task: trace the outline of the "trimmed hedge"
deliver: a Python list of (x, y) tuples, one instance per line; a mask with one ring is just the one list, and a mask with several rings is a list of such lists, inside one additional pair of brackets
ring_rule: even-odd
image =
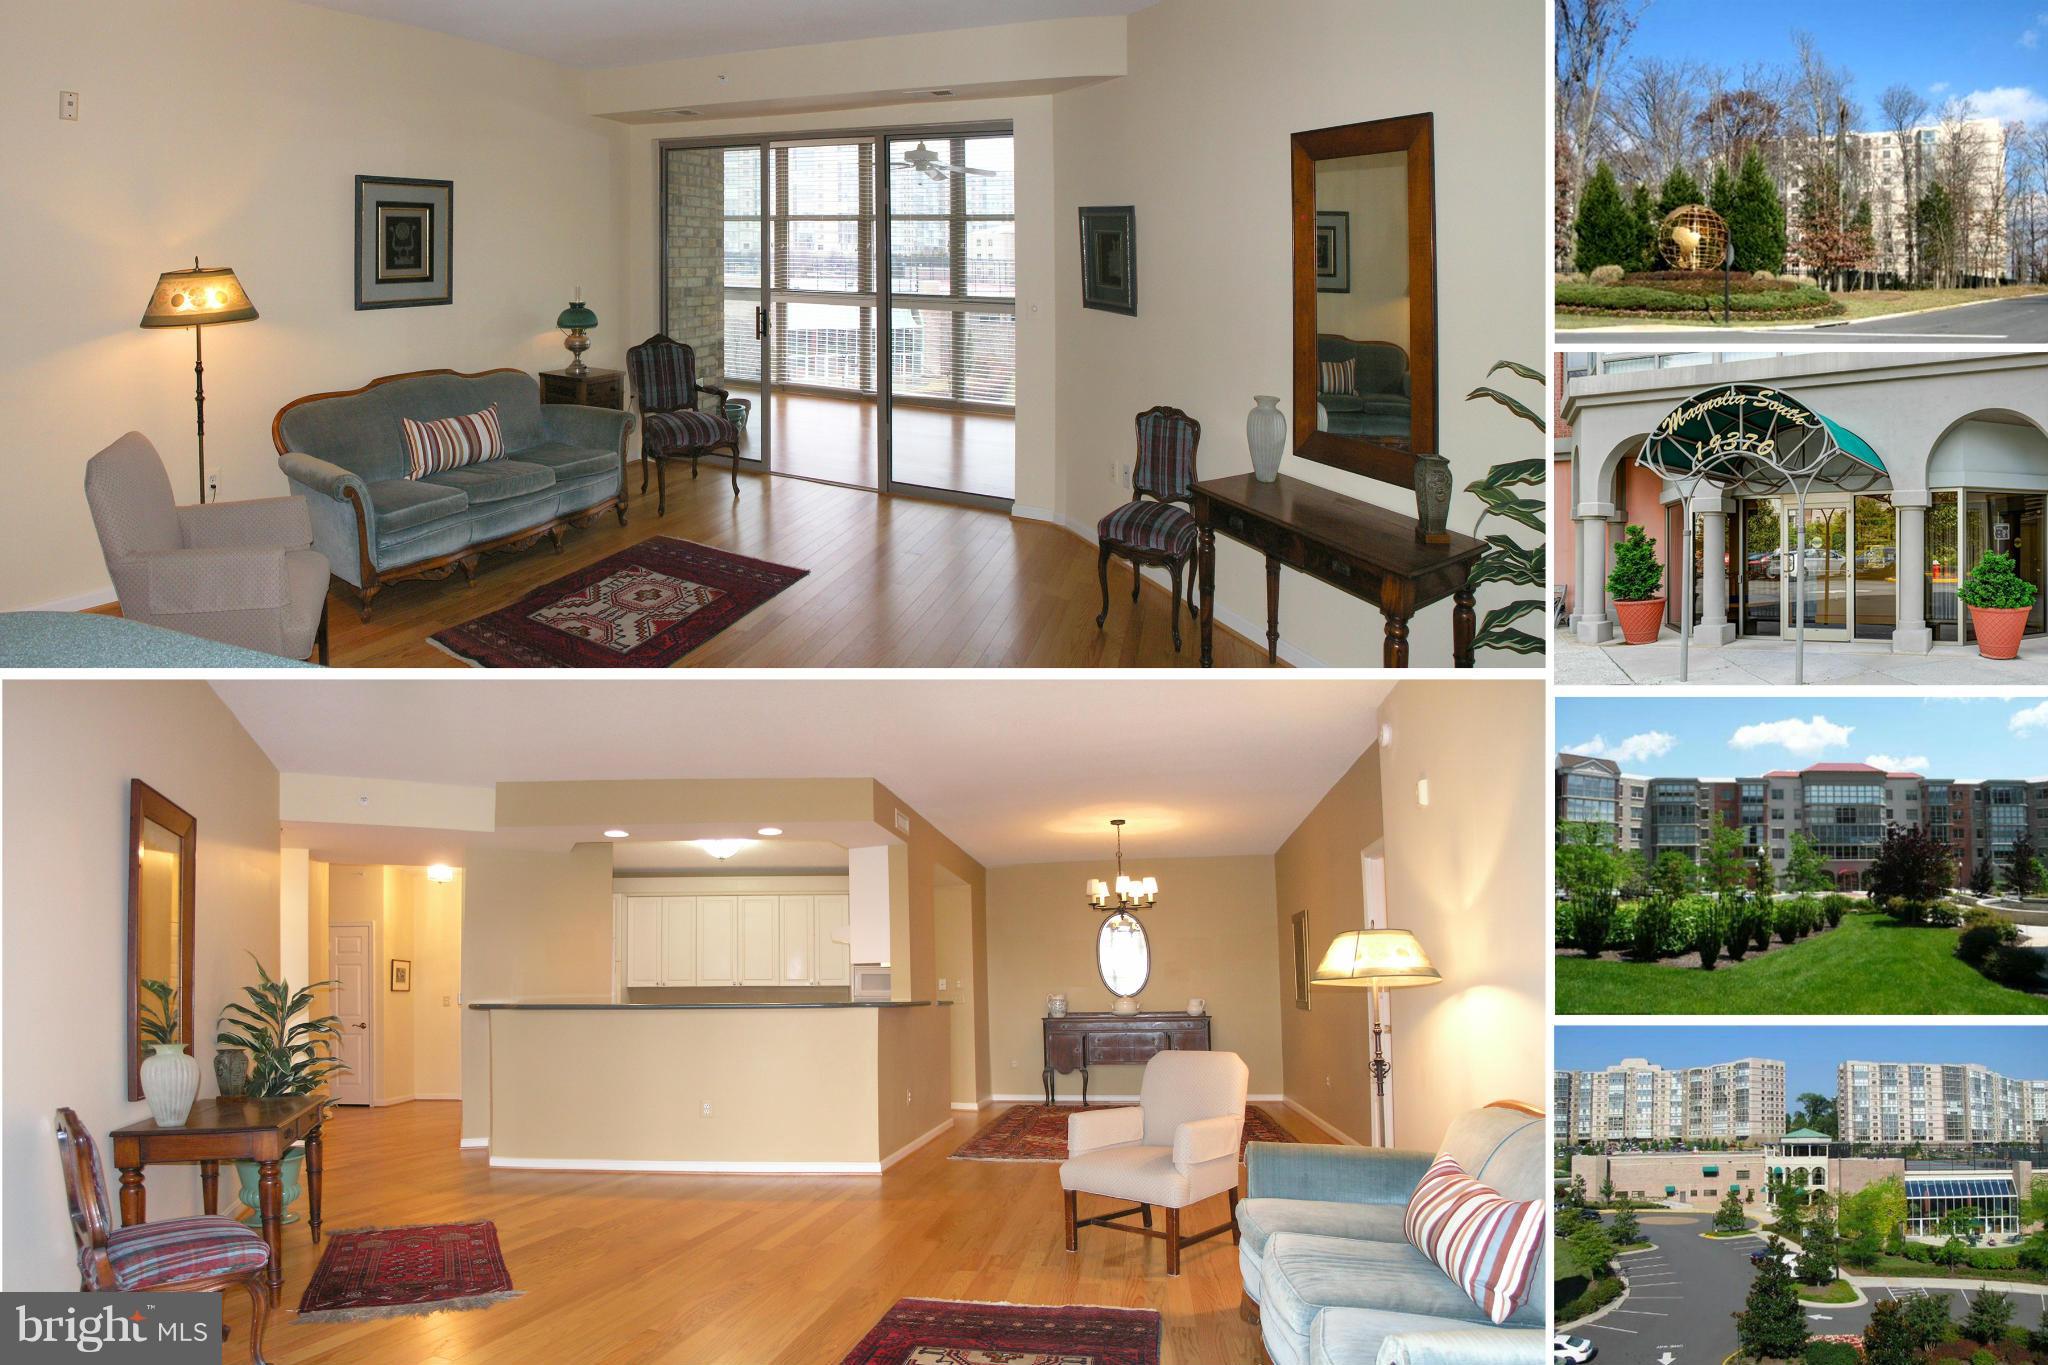
[[(1653, 287), (1673, 292), (1694, 295), (1711, 295), (1718, 301), (1723, 285), (1720, 272), (1655, 271), (1629, 273), (1621, 278), (1622, 285)], [(1753, 276), (1734, 275), (1728, 285), (1735, 294), (1752, 294), (1810, 287), (1806, 280), (1786, 281), (1766, 273)]]
[[(1560, 284), (1556, 286), (1556, 307), (1569, 311), (1668, 313), (1704, 313), (1718, 311), (1719, 299), (1696, 296), (1665, 289), (1624, 284), (1612, 286)], [(1806, 287), (1798, 289), (1781, 289), (1766, 293), (1750, 292), (1734, 294), (1729, 305), (1734, 313), (1788, 316), (1828, 316), (1845, 311), (1822, 290)]]
[(1585, 1290), (1568, 1303), (1558, 1306), (1556, 1319), (1561, 1327), (1588, 1315), (1618, 1298), (1623, 1291), (1622, 1281), (1615, 1275), (1591, 1282)]
[(1848, 1343), (1827, 1341), (1809, 1341), (1803, 1356), (1804, 1365), (1860, 1365), (1861, 1357), (1856, 1348)]

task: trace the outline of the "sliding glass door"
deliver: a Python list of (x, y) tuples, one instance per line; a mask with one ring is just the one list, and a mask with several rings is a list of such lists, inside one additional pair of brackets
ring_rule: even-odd
[(770, 420), (762, 405), (764, 223), (766, 208), (763, 149), (752, 144), (665, 149), (663, 157), (662, 331), (695, 349), (699, 381), (730, 389), (733, 399), (728, 412), (741, 426), (741, 459), (765, 468)]

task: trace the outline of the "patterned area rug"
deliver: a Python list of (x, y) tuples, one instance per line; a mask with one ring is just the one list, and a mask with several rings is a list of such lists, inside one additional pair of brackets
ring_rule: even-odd
[(480, 667), (665, 668), (807, 575), (809, 571), (732, 554), (677, 538), (655, 537), (545, 585), (512, 605), (430, 637), (430, 643), (471, 664)]
[(1046, 1307), (905, 1298), (896, 1303), (862, 1342), (843, 1358), (840, 1365), (1159, 1365), (1161, 1319), (1158, 1312), (1089, 1306)]
[(441, 1311), (483, 1308), (519, 1296), (504, 1263), (493, 1223), (487, 1221), (465, 1224), (441, 1224), (334, 1232), (297, 1309), (302, 1321), (340, 1321), (428, 1314)]
[[(1070, 1114), (1083, 1111), (1081, 1105), (1016, 1104), (983, 1128), (952, 1154), (954, 1160), (1061, 1162), (1067, 1158), (1067, 1124)], [(1259, 1106), (1247, 1105), (1243, 1142), (1259, 1141), (1291, 1143), (1299, 1141)], [(1126, 1105), (1089, 1105), (1088, 1109), (1130, 1107)]]

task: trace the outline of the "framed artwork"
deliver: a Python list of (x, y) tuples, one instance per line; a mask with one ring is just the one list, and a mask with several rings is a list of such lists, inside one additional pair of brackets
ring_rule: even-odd
[(1085, 207), (1079, 209), (1084, 307), (1132, 315), (1136, 314), (1135, 275), (1135, 212), (1133, 206)]
[(393, 958), (391, 962), (390, 973), (390, 990), (394, 992), (410, 992), (410, 971), (411, 965), (409, 960)]
[(1293, 938), (1295, 997), (1295, 1008), (1305, 1011), (1310, 1009), (1310, 969), (1308, 961), (1309, 942), (1308, 916), (1306, 911), (1295, 913), (1291, 918)]
[(1314, 246), (1315, 256), (1315, 274), (1318, 292), (1351, 292), (1351, 269), (1349, 215), (1346, 211), (1318, 211), (1315, 216)]
[(359, 175), (355, 179), (355, 307), (359, 310), (437, 305), (452, 303), (453, 182)]

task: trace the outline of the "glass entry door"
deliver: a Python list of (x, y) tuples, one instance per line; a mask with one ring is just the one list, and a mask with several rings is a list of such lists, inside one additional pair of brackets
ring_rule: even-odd
[[(1796, 565), (1792, 588), (1786, 600), (1796, 608), (1803, 605), (1807, 638), (1822, 639), (1849, 639), (1850, 594), (1849, 535), (1850, 508), (1846, 500), (1836, 503), (1808, 501), (1803, 537), (1788, 530), (1788, 543), (1803, 542), (1803, 551)], [(1792, 634), (1797, 620), (1786, 622), (1786, 634)], [(1796, 504), (1789, 513), (1796, 520)]]
[[(1971, 493), (1967, 494), (1965, 512), (1965, 554), (1970, 569), (1987, 553), (2001, 553), (2012, 557), (2016, 574), (2027, 581), (2043, 587), (2044, 581), (2044, 503), (2048, 503), (2048, 495), (2037, 493)], [(2026, 632), (2035, 635), (2044, 630), (2044, 610), (2048, 610), (2048, 592), (2037, 593), (2028, 618)], [(1969, 613), (1960, 613), (1966, 623)]]
[(1763, 498), (1742, 502), (1740, 628), (1744, 635), (1792, 637), (1803, 611), (1807, 638), (1817, 640), (1890, 639), (1896, 623), (1897, 567), (1895, 513), (1888, 496), (1825, 495), (1809, 498), (1802, 526), (1795, 501), (1783, 498)]

